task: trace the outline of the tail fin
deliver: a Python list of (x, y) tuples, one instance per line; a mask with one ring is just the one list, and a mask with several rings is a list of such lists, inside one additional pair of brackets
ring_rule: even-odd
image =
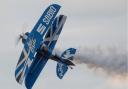
[[(65, 74), (66, 73), (68, 69), (69, 63), (69, 62), (73, 63), (69, 60), (73, 60), (73, 58), (76, 52), (76, 49), (72, 48), (70, 48), (68, 49), (62, 53), (61, 57), (61, 61), (57, 63), (56, 71), (57, 75), (61, 80)], [(67, 60), (67, 61), (66, 62), (66, 60)]]

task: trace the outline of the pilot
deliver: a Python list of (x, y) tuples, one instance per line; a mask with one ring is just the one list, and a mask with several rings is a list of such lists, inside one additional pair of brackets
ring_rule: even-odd
[(37, 50), (37, 54), (36, 55), (37, 59), (42, 59), (43, 56), (44, 58), (45, 54), (46, 56), (49, 51), (46, 45), (44, 44), (40, 47), (41, 48)]

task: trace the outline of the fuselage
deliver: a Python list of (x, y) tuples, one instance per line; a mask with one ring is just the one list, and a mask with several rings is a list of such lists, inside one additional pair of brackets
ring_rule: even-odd
[[(63, 59), (57, 55), (55, 54), (50, 54), (52, 55), (48, 58), (57, 62), (61, 62), (66, 64), (70, 66), (75, 66), (75, 64), (69, 60), (67, 59)], [(51, 52), (46, 48), (41, 49), (37, 50), (36, 58), (38, 59), (42, 59), (46, 54), (47, 56), (47, 53)]]
[(75, 66), (75, 64), (69, 60), (67, 59), (61, 59), (59, 56), (55, 55), (51, 55), (50, 59), (55, 61), (64, 63), (68, 65)]
[[(75, 64), (71, 61), (68, 59), (63, 59), (59, 56), (57, 54), (53, 54), (51, 53), (51, 56), (48, 58), (57, 62), (59, 62), (64, 63), (70, 66), (75, 66)], [(35, 58), (37, 59), (41, 59), (46, 55), (52, 51), (49, 50), (51, 49), (47, 49), (49, 48), (44, 45), (42, 45), (38, 50), (37, 48), (37, 52)], [(23, 45), (25, 43), (27, 38), (29, 34), (27, 31), (25, 34), (21, 35)]]

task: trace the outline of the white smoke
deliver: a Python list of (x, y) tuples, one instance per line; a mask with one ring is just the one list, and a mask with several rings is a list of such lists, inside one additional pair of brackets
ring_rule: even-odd
[(77, 65), (78, 64), (85, 64), (90, 68), (95, 68), (104, 70), (106, 73), (111, 74), (122, 75), (120, 76), (124, 75), (128, 75), (128, 68), (127, 63), (128, 65), (128, 60), (126, 51), (121, 51), (116, 49), (118, 48), (110, 48), (104, 49), (100, 47), (94, 48), (96, 49), (89, 48), (83, 47), (85, 48), (81, 48), (77, 49), (77, 52), (74, 58), (74, 59)]

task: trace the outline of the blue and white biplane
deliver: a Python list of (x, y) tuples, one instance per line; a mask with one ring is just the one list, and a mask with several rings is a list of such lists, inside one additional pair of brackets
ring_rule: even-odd
[(43, 14), (38, 21), (34, 27), (31, 32), (26, 32), (25, 34), (21, 34), (20, 37), (22, 40), (23, 45), (24, 43), (24, 47), (18, 62), (16, 67), (15, 74), (16, 81), (20, 84), (21, 84), (24, 82), (27, 89), (31, 89), (32, 88), (40, 73), (46, 64), (49, 58), (50, 59), (56, 61), (57, 61), (57, 65), (56, 70), (57, 75), (61, 80), (67, 71), (68, 69), (69, 68), (73, 68), (71, 67), (76, 65), (72, 62), (74, 56), (76, 52), (76, 49), (74, 48), (70, 48), (65, 51), (59, 56), (58, 54), (52, 52), (55, 46), (61, 32), (67, 17), (64, 15), (60, 15), (56, 17), (57, 13), (58, 13), (61, 6), (56, 4), (52, 4), (45, 10)]

